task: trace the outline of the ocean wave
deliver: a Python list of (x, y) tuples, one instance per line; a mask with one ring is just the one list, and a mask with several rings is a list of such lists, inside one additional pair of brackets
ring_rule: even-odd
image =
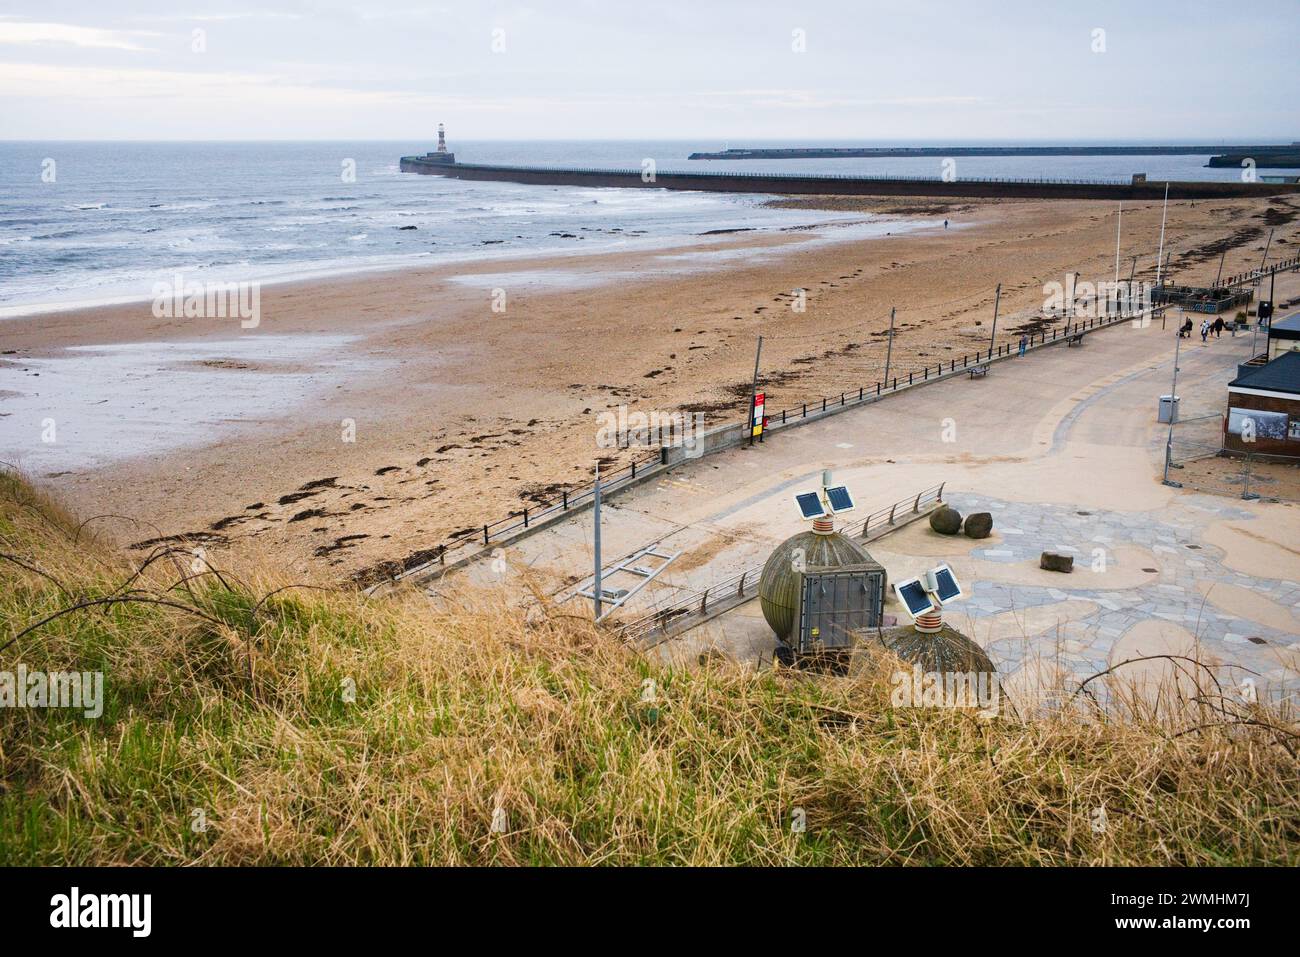
[[(689, 241), (703, 229), (788, 223), (804, 215), (793, 211), (759, 210), (728, 200), (657, 191), (559, 188), (413, 177), (399, 172), (392, 146), (356, 147), (359, 171), (383, 171), (337, 191), (329, 180), (302, 176), (311, 149), (273, 144), (248, 154), (248, 165), (238, 169), (198, 144), (173, 151), (165, 162), (141, 152), (129, 177), (93, 186), (100, 199), (92, 201), (82, 192), (52, 192), (38, 183), (22, 185), (0, 198), (4, 253), (0, 258), (0, 304), (49, 302), (120, 294), (140, 298), (140, 284), (159, 272), (168, 277), (177, 268), (219, 276), (235, 271), (243, 278), (300, 278), (327, 268), (332, 273), (431, 261), (464, 261), (547, 254), (559, 248), (592, 252), (612, 248), (621, 235), (650, 245)], [(134, 148), (106, 144), (87, 149), (87, 164)], [(559, 242), (551, 233), (580, 233), (587, 243)], [(416, 224), (418, 232), (394, 228)]]
[(175, 211), (183, 211), (201, 209), (209, 209), (218, 205), (218, 201), (199, 201), (201, 202), (178, 203), (170, 203), (150, 204), (149, 209), (166, 212)]

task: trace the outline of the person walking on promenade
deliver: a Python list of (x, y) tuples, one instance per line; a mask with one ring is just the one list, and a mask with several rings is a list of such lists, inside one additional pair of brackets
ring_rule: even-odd
[(1224, 327), (1224, 323), (1222, 317), (1217, 317), (1213, 325), (1213, 327), (1216, 339), (1220, 338)]
[(1200, 333), (1203, 343), (1207, 342), (1210, 326), (1209, 319), (1204, 319), (1201, 325)]
[(1026, 353), (1028, 342), (1026, 335), (1022, 334), (1019, 340), (1018, 347), (1018, 353), (1019, 357), (1024, 357)]

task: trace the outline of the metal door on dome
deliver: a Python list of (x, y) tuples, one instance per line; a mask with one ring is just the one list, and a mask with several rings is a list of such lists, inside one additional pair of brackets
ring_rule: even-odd
[(801, 653), (848, 648), (854, 644), (853, 633), (859, 629), (877, 627), (881, 622), (884, 593), (884, 574), (881, 568), (864, 566), (842, 566), (822, 569), (811, 568), (803, 572), (799, 594), (797, 650)]

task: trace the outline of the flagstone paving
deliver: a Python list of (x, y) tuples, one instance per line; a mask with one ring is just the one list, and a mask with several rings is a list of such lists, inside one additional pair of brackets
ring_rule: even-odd
[[(958, 493), (949, 498), (961, 512), (990, 511), (996, 524), (1007, 523), (1000, 543), (966, 552), (967, 557), (1012, 565), (1036, 564), (1041, 551), (1049, 549), (1075, 555), (1075, 572), (1062, 577), (1062, 588), (979, 580), (972, 583), (970, 597), (957, 607), (976, 622), (1002, 613), (1011, 608), (1025, 609), (1066, 600), (1087, 600), (1099, 606), (1098, 613), (1062, 626), (1068, 638), (1064, 655), (1073, 661), (1073, 671), (1099, 671), (1111, 664), (1115, 643), (1138, 623), (1155, 618), (1177, 623), (1195, 636), (1209, 658), (1225, 662), (1234, 683), (1252, 672), (1260, 690), (1295, 691), (1300, 685), (1300, 584), (1281, 567), (1277, 578), (1262, 578), (1237, 572), (1223, 564), (1224, 550), (1203, 540), (1202, 531), (1211, 520), (1255, 520), (1256, 514), (1223, 498), (1195, 495), (1178, 498), (1167, 508), (1151, 512), (1120, 513), (1091, 510), (1086, 516), (1073, 506), (1016, 503)], [(1201, 590), (1202, 583), (1239, 586), (1293, 611), (1296, 629), (1287, 631), (1219, 609)], [(1149, 584), (1125, 588), (1089, 587), (1095, 561), (1116, 567), (1138, 559), (1115, 552), (1118, 544), (1137, 544), (1156, 554), (1157, 573)], [(1015, 672), (1032, 646), (1023, 636), (993, 640), (985, 647), (1003, 674)], [(1199, 523), (1190, 519), (1189, 509), (1201, 513)]]
[[(1057, 349), (999, 365), (982, 381), (952, 379), (775, 436), (765, 445), (731, 450), (684, 464), (664, 478), (612, 499), (602, 521), (605, 564), (653, 543), (681, 557), (619, 614), (644, 615), (684, 595), (714, 587), (760, 562), (786, 537), (806, 528), (792, 505), (793, 492), (816, 487), (824, 467), (854, 491), (863, 513), (946, 482), (945, 498), (965, 514), (987, 510), (994, 516), (994, 534), (986, 540), (939, 536), (922, 521), (868, 546), (895, 582), (946, 559), (968, 587), (968, 598), (944, 609), (946, 618), (985, 645), (1002, 675), (1015, 678), (1041, 671), (1080, 678), (1144, 655), (1188, 652), (1217, 665), (1221, 681), (1255, 680), (1262, 694), (1300, 694), (1300, 552), (1300, 507), (1214, 496), (1161, 486), (1160, 469), (1167, 428), (1156, 421), (1157, 398), (1169, 390), (1173, 356), (1171, 331), (1138, 327), (1090, 335), (1086, 349)], [(501, 561), (469, 572), (486, 580), (526, 576), (552, 595), (567, 595), (593, 568), (592, 526), (589, 513), (505, 549)], [(691, 659), (709, 647), (745, 662), (770, 661), (775, 641), (754, 600), (658, 647), (656, 654)], [(1240, 338), (1182, 351), (1178, 383), (1185, 416), (1221, 411), (1237, 364), (1249, 357), (1250, 341)], [(1071, 575), (1041, 571), (1037, 560), (1044, 549), (1075, 556)], [(896, 601), (885, 610), (903, 616)]]

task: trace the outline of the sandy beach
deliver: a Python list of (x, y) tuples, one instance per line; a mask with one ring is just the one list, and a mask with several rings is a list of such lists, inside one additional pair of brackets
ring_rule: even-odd
[[(89, 514), (113, 513), (91, 527), (127, 545), (183, 534), (216, 554), (228, 548), (271, 554), (298, 573), (336, 579), (407, 556), (589, 480), (595, 461), (610, 464), (644, 452), (598, 448), (596, 416), (607, 409), (704, 411), (710, 425), (744, 415), (757, 336), (764, 336), (761, 379), (772, 410), (876, 381), (883, 369), (889, 309), (898, 307), (893, 367), (899, 374), (988, 346), (995, 285), (1003, 284), (998, 342), (1012, 341), (1043, 300), (1043, 286), (1077, 270), (1084, 280), (1109, 280), (1115, 267), (1116, 209), (1106, 202), (954, 202), (814, 198), (774, 202), (859, 212), (870, 226), (834, 225), (774, 234), (714, 235), (681, 249), (511, 260), (357, 275), (264, 287), (258, 328), (241, 330), (237, 319), (156, 319), (148, 302), (4, 320), (1, 397), (3, 456)], [(1177, 282), (1212, 282), (1226, 248), (1225, 276), (1258, 266), (1268, 230), (1275, 227), (1271, 257), (1289, 255), (1299, 240), (1296, 199), (1170, 203), (1165, 243)], [(1137, 278), (1154, 279), (1160, 205), (1124, 208), (1121, 277), (1137, 254)], [(62, 438), (42, 443), (43, 421), (56, 421)], [(806, 289), (806, 310), (795, 309), (796, 289)]]

